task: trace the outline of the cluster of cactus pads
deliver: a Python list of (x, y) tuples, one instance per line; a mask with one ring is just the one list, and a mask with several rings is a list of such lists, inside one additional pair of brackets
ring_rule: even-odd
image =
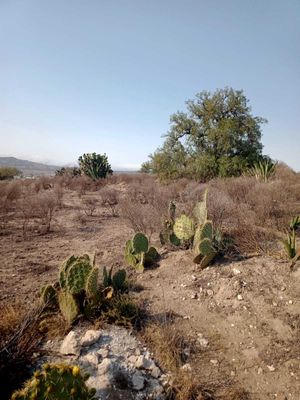
[(212, 222), (207, 220), (207, 191), (205, 191), (203, 200), (197, 203), (194, 209), (194, 219), (191, 218), (184, 214), (175, 219), (173, 227), (174, 235), (182, 242), (190, 243), (192, 245), (195, 257), (193, 261), (198, 264), (204, 269), (214, 259), (217, 254), (217, 251), (214, 246), (214, 235)]
[(110, 272), (109, 281), (113, 285), (107, 285), (107, 272), (105, 267), (103, 273), (104, 277), (103, 282), (104, 289), (102, 291), (98, 286), (98, 280), (99, 270), (95, 265), (95, 257), (92, 259), (87, 253), (82, 256), (71, 256), (62, 264), (59, 270), (59, 280), (58, 284), (44, 286), (41, 291), (41, 297), (44, 304), (51, 307), (55, 307), (58, 305), (61, 312), (66, 321), (70, 324), (82, 313), (89, 315), (100, 306), (102, 300), (111, 298), (114, 290), (119, 290), (124, 284), (126, 280), (126, 274), (125, 270), (118, 271), (113, 277), (111, 268)]
[(89, 374), (82, 375), (79, 367), (60, 364), (44, 364), (41, 371), (35, 371), (32, 379), (25, 383), (24, 388), (16, 392), (12, 395), (11, 400), (91, 400), (97, 399), (95, 398), (96, 389), (89, 389), (86, 385), (85, 381), (89, 378)]
[(130, 266), (134, 267), (137, 272), (143, 272), (145, 266), (151, 265), (155, 263), (159, 259), (159, 255), (157, 251), (154, 247), (149, 247), (149, 242), (147, 237), (142, 233), (136, 233), (132, 240), (127, 240), (125, 248), (125, 262)]

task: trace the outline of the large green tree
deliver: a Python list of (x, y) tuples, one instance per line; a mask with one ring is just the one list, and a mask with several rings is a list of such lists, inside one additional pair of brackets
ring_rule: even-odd
[(142, 165), (142, 170), (149, 169), (163, 179), (172, 179), (186, 176), (202, 180), (206, 180), (218, 176), (231, 176), (241, 174), (245, 169), (250, 167), (262, 157), (261, 130), (261, 125), (267, 121), (263, 118), (252, 115), (248, 100), (242, 90), (235, 90), (231, 88), (217, 89), (214, 93), (203, 91), (197, 94), (194, 100), (187, 100), (187, 112), (177, 112), (170, 117), (171, 126), (163, 146), (150, 156), (150, 161)]

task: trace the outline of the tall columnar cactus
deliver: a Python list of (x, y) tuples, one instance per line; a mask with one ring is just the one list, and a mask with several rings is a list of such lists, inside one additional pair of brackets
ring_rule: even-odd
[(96, 390), (87, 388), (85, 381), (89, 378), (89, 374), (83, 375), (81, 374), (80, 367), (60, 364), (44, 364), (41, 370), (35, 371), (33, 378), (25, 383), (23, 389), (17, 391), (11, 396), (11, 400), (92, 400), (96, 400), (95, 396)]
[(146, 236), (142, 233), (136, 233), (132, 240), (127, 240), (125, 247), (125, 261), (129, 266), (133, 266), (138, 272), (143, 272), (145, 266), (150, 265), (154, 263), (158, 260), (159, 256), (157, 250), (153, 247), (149, 247), (149, 242)]

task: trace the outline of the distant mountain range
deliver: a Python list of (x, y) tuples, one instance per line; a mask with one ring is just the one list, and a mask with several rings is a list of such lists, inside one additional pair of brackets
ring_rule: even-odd
[(18, 159), (14, 157), (0, 157), (0, 167), (14, 167), (21, 171), (25, 177), (28, 176), (52, 175), (54, 175), (56, 170), (60, 168), (59, 166), (48, 165), (46, 164), (34, 162), (31, 161)]
[[(60, 169), (62, 166), (57, 166), (40, 163), (35, 162), (31, 161), (18, 159), (14, 157), (0, 157), (0, 167), (14, 167), (21, 171), (24, 177), (38, 176), (45, 175), (54, 175), (56, 170)], [(138, 169), (134, 170), (120, 167), (112, 170), (116, 173), (136, 173)]]

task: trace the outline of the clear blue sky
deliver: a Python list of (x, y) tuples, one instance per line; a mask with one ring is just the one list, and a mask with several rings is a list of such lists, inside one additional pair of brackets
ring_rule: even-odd
[(294, 0), (107, 0), (0, 0), (0, 155), (16, 157), (59, 164), (74, 163), (82, 152), (107, 153), (113, 167), (138, 167), (163, 141), (162, 135), (168, 131), (170, 113), (185, 109), (185, 101), (202, 90), (213, 90), (227, 86), (243, 90), (249, 99), (254, 114), (267, 118), (270, 122), (263, 127), (264, 152), (274, 158), (284, 161), (295, 169), (300, 169), (300, 0)]

